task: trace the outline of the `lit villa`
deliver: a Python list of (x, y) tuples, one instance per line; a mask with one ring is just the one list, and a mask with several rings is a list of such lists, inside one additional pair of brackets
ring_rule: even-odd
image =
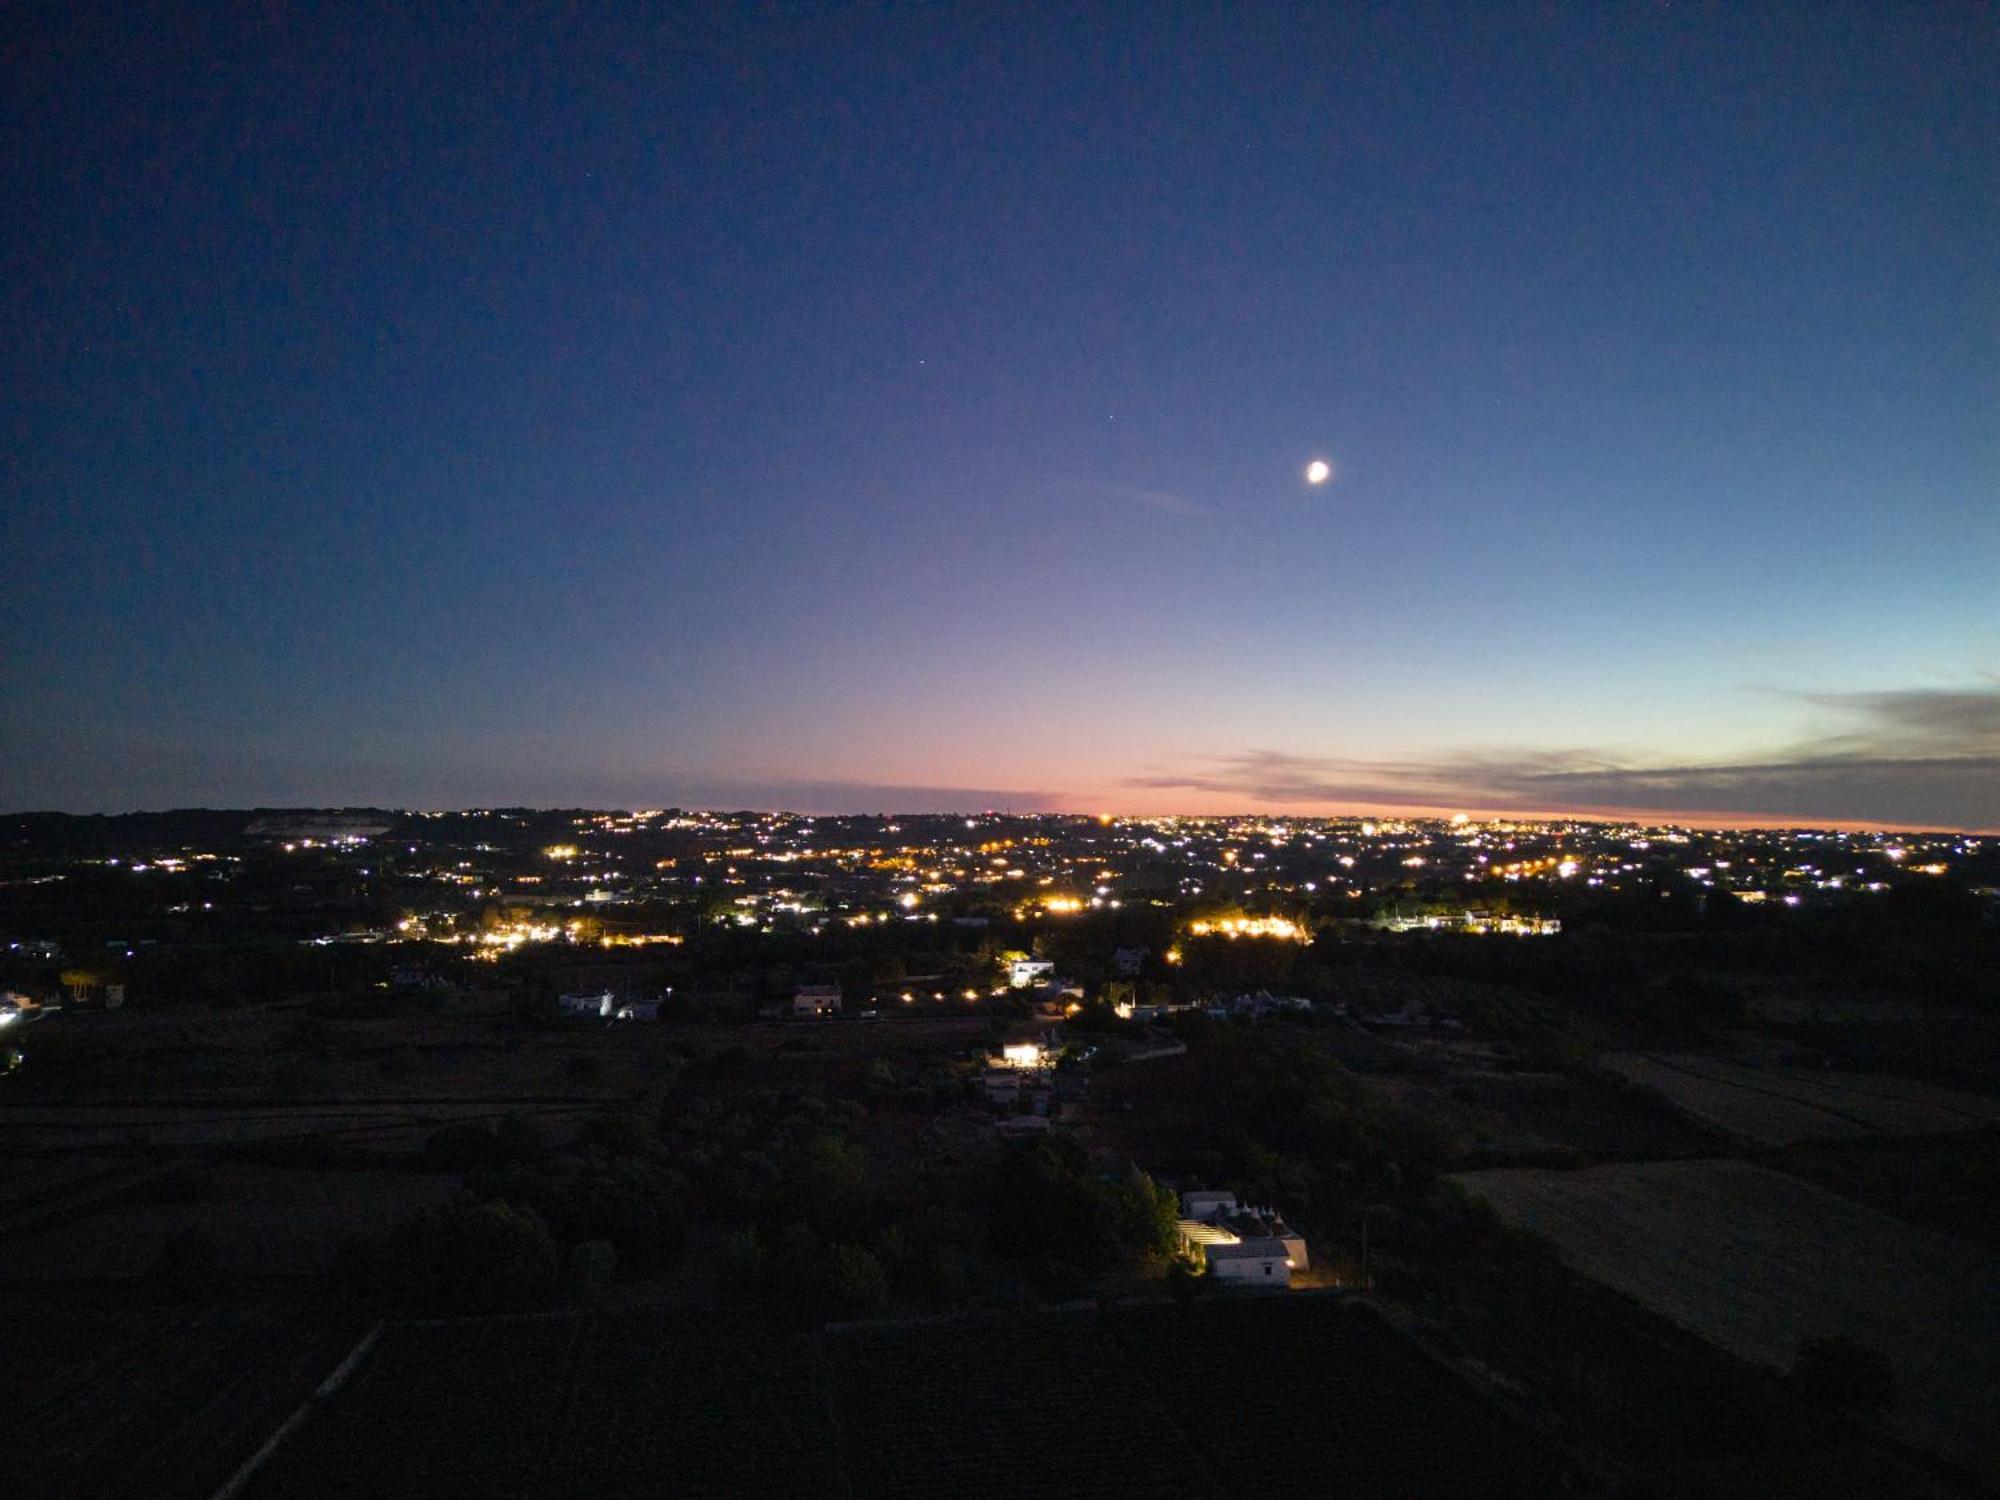
[(1183, 1192), (1177, 1230), (1182, 1253), (1199, 1260), (1208, 1274), (1220, 1281), (1277, 1288), (1289, 1286), (1293, 1269), (1305, 1269), (1309, 1263), (1305, 1241), (1271, 1210), (1244, 1210), (1231, 1193), (1207, 1190)]

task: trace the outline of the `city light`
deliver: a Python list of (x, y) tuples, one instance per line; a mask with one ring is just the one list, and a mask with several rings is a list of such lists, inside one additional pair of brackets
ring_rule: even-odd
[(1256, 938), (1275, 939), (1304, 942), (1311, 935), (1296, 923), (1284, 917), (1271, 916), (1252, 918), (1227, 918), (1215, 920), (1197, 920), (1190, 922), (1188, 930), (1192, 936), (1222, 935), (1232, 938)]

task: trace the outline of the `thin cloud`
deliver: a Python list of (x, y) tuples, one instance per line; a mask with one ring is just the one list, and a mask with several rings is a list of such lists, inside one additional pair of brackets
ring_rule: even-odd
[(1893, 746), (1910, 745), (1920, 754), (1989, 754), (2000, 750), (2000, 679), (1989, 679), (1986, 686), (1969, 689), (1917, 689), (1863, 693), (1792, 693), (1789, 697), (1860, 720), (1855, 730), (1842, 740), (1878, 753)]
[(1148, 507), (1173, 515), (1195, 517), (1212, 515), (1212, 510), (1182, 495), (1172, 492), (1106, 481), (1073, 481), (1066, 486), (1075, 493), (1121, 501)]
[(1425, 760), (1381, 761), (1251, 750), (1216, 756), (1184, 770), (1129, 779), (1132, 788), (1239, 796), (1263, 804), (1381, 804), (1478, 807), (1507, 811), (1622, 812), (1880, 823), (1973, 829), (2000, 826), (2000, 683), (1967, 690), (1793, 695), (1850, 721), (1834, 734), (1763, 757), (1733, 762), (1657, 764), (1581, 749), (1466, 754)]

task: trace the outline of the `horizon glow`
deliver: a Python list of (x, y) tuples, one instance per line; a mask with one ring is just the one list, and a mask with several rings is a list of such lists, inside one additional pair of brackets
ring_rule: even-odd
[(189, 805), (794, 805), (829, 811), (1386, 812), (1406, 808), (1769, 826), (2000, 828), (2000, 393), (1993, 27), (1973, 12), (1718, 15), (1580, 6), (1512, 15), (1419, 4), (1387, 12), (932, 14), (501, 18), (473, 33), (389, 5), (188, 23), (112, 10), (95, 26), (28, 17), (10, 91), (24, 239), (7, 292), (22, 355), (0, 533), (0, 805), (89, 811)]

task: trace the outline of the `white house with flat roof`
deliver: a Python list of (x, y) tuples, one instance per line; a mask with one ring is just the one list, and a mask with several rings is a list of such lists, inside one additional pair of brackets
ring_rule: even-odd
[(798, 1017), (824, 1017), (838, 1014), (842, 1008), (843, 994), (839, 985), (809, 985), (799, 987), (795, 993), (793, 1004), (793, 1014)]
[(1305, 1241), (1271, 1209), (1244, 1208), (1233, 1194), (1222, 1190), (1192, 1189), (1181, 1193), (1181, 1215), (1176, 1224), (1181, 1253), (1201, 1262), (1207, 1272), (1220, 1280), (1289, 1287), (1291, 1272), (1309, 1267)]
[(1279, 1239), (1262, 1238), (1235, 1241), (1229, 1244), (1211, 1244), (1203, 1247), (1208, 1273), (1221, 1281), (1273, 1287), (1289, 1287), (1292, 1262), (1285, 1243)]
[(1219, 1190), (1189, 1190), (1181, 1193), (1181, 1211), (1183, 1216), (1189, 1219), (1208, 1221), (1222, 1215), (1233, 1215), (1239, 1210), (1238, 1200), (1233, 1193)]

